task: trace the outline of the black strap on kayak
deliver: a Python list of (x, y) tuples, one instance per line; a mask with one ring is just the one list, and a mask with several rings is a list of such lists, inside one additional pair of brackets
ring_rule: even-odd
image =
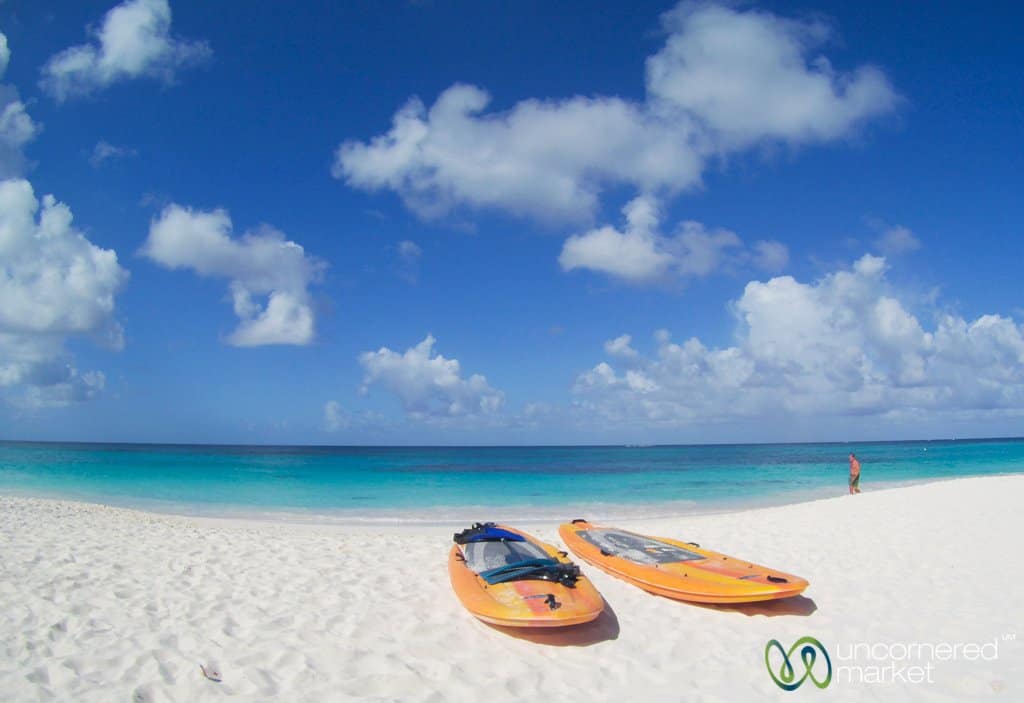
[(580, 576), (580, 570), (577, 564), (560, 562), (554, 559), (529, 559), (517, 563), (483, 571), (477, 574), (491, 585), (525, 579), (550, 581), (559, 583), (567, 587), (574, 587)]
[(526, 541), (523, 536), (499, 527), (494, 522), (487, 522), (483, 523), (474, 523), (471, 527), (464, 530), (453, 535), (453, 539), (456, 544), (464, 545), (472, 542), (491, 541), (506, 541), (517, 542)]
[(545, 604), (553, 611), (559, 609), (562, 605), (556, 598), (553, 593), (549, 593), (545, 594), (540, 594), (525, 596), (522, 598), (526, 600), (543, 599)]
[(482, 523), (476, 522), (469, 527), (453, 535), (453, 541), (457, 544), (466, 544), (470, 542), (472, 537), (483, 534), (486, 529), (495, 526), (495, 523), (491, 522)]

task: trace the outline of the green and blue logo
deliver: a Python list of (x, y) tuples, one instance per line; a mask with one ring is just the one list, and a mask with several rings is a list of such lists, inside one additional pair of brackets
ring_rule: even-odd
[[(772, 638), (765, 647), (765, 664), (772, 679), (777, 686), (786, 691), (792, 691), (798, 688), (808, 679), (820, 689), (824, 689), (830, 684), (832, 677), (832, 667), (830, 658), (826, 649), (818, 640), (812, 637), (806, 636), (796, 641), (787, 652), (778, 640)], [(820, 680), (814, 670), (814, 666), (820, 653), (823, 657), (826, 667), (825, 675)], [(770, 656), (773, 649), (777, 649), (782, 656), (782, 662), (777, 674), (773, 668)], [(799, 650), (799, 660), (803, 667), (803, 674), (798, 679), (793, 663), (793, 654)]]

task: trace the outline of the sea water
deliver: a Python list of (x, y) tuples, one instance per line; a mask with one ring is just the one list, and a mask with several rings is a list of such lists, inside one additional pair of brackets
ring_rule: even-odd
[(624, 447), (307, 447), (80, 444), (0, 442), (0, 493), (65, 498), (177, 513), (240, 516), (286, 516), (299, 519), (380, 520), (490, 519), (503, 516), (526, 518), (671, 514), (783, 503), (843, 494), (847, 491), (848, 455), (853, 450), (862, 462), (862, 490), (923, 481), (1024, 471), (1024, 439), (907, 442)]

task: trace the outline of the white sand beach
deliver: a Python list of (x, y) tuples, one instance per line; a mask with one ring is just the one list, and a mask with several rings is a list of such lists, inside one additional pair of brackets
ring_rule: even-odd
[[(355, 699), (415, 701), (501, 701), (540, 697), (548, 700), (743, 701), (826, 697), (830, 700), (1024, 701), (1024, 562), (1020, 542), (1024, 529), (1024, 475), (956, 480), (839, 497), (794, 505), (729, 513), (621, 523), (626, 528), (680, 538), (803, 576), (811, 582), (803, 598), (741, 608), (705, 607), (654, 597), (583, 564), (610, 606), (600, 621), (567, 631), (518, 636), (480, 623), (461, 608), (448, 583), (446, 559), (452, 531), (465, 525), (348, 527), (236, 521), (167, 516), (63, 501), (0, 496), (0, 701), (203, 701), (224, 700), (341, 701)], [(764, 664), (766, 642), (773, 638), (788, 646), (806, 634), (817, 638), (830, 654), (835, 672), (826, 691), (810, 684), (792, 694), (775, 687)], [(930, 682), (862, 682), (864, 666), (887, 667), (930, 664)], [(903, 660), (908, 643), (960, 645), (955, 658)], [(555, 523), (528, 527), (540, 537), (558, 544)], [(856, 644), (871, 645), (879, 660), (851, 659)], [(200, 667), (219, 673), (220, 683), (206, 678)], [(971, 659), (972, 644), (988, 646)]]

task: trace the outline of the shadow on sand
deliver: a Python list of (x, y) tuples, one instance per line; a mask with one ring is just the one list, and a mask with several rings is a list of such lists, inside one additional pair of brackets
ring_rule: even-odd
[(573, 626), (549, 628), (520, 628), (486, 624), (492, 629), (512, 637), (529, 641), (538, 644), (560, 647), (579, 647), (592, 645), (604, 641), (617, 639), (620, 630), (618, 619), (610, 604), (606, 601), (604, 610), (598, 618), (591, 622)]
[(817, 610), (817, 606), (813, 599), (801, 595), (779, 600), (736, 604), (720, 604), (688, 603), (696, 606), (717, 611), (727, 611), (736, 612), (748, 616), (762, 615), (767, 617), (790, 616), (809, 616)]

